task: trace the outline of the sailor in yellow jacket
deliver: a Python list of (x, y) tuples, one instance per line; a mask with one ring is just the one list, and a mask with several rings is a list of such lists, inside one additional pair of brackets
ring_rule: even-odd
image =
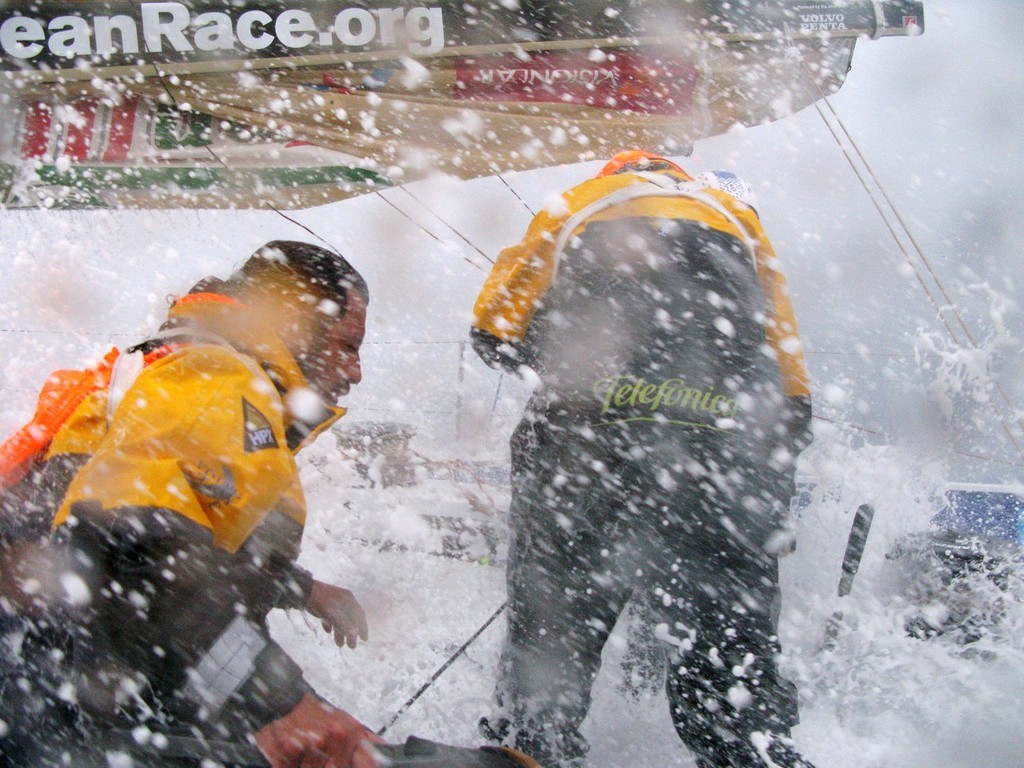
[[(344, 414), (335, 401), (361, 380), (360, 355), (369, 292), (363, 279), (340, 255), (302, 242), (274, 241), (261, 249), (227, 280), (208, 279), (174, 303), (159, 334), (118, 356), (109, 383), (84, 398), (55, 434), (39, 472), (30, 476), (36, 494), (26, 504), (37, 510), (56, 507), (53, 541), (66, 546), (61, 583), (77, 585), (70, 607), (55, 599), (43, 620), (69, 632), (62, 671), (51, 678), (66, 692), (45, 689), (48, 649), (22, 662), (35, 683), (18, 702), (4, 699), (4, 715), (15, 712), (2, 746), (5, 754), (27, 766), (102, 762), (104, 747), (118, 751), (140, 746), (131, 739), (103, 741), (142, 727), (155, 734), (200, 736), (244, 744), (254, 738), (275, 767), (311, 750), (345, 753), (346, 764), (374, 765), (367, 746), (376, 739), (351, 716), (324, 703), (305, 682), (299, 668), (269, 637), (264, 618), (275, 607), (301, 608), (318, 617), (340, 645), (354, 646), (368, 635), (364, 612), (351, 592), (316, 580), (296, 563), (306, 512), (294, 453)], [(203, 754), (180, 755), (171, 750), (146, 756), (147, 764), (197, 765)]]
[(108, 764), (108, 753), (131, 756), (134, 764), (166, 768), (194, 768), (211, 763), (228, 766), (371, 768), (392, 759), (443, 768), (537, 768), (529, 757), (504, 748), (467, 749), (410, 738), (404, 745), (386, 745), (351, 715), (321, 699), (304, 680), (301, 670), (271, 638), (265, 620), (271, 608), (300, 608), (320, 619), (339, 645), (354, 647), (368, 636), (364, 612), (350, 591), (318, 581), (296, 563), (307, 512), (294, 455), (345, 413), (335, 402), (361, 380), (360, 349), (364, 337), (368, 290), (363, 278), (339, 254), (298, 241), (269, 242), (226, 280), (208, 278), (175, 301), (158, 335), (116, 356), (110, 377), (71, 377), (94, 385), (56, 432), (41, 467), (34, 464), (4, 512), (53, 509), (52, 568), (60, 583), (56, 593), (39, 595), (21, 616), (20, 636), (36, 638), (0, 677), (0, 766), (97, 768)]
[(512, 440), (511, 538), (508, 568), (509, 626), (496, 688), (496, 710), (480, 724), (490, 739), (527, 750), (546, 765), (576, 768), (588, 749), (578, 729), (587, 714), (604, 644), (626, 602), (634, 596), (647, 603), (671, 646), (667, 685), (674, 725), (702, 768), (807, 768), (788, 738), (796, 717), (795, 689), (776, 670), (777, 557), (789, 546), (786, 520), (796, 457), (810, 440), (810, 395), (799, 335), (783, 273), (742, 182), (727, 173), (694, 178), (665, 158), (636, 150), (615, 156), (597, 176), (572, 188), (534, 217), (522, 241), (501, 251), (476, 301), (471, 332), (474, 347), (487, 363), (513, 371), (531, 370), (538, 382)]
[(765, 335), (779, 363), (786, 396), (809, 399), (808, 378), (788, 287), (777, 257), (753, 206), (742, 198), (751, 199), (750, 191), (740, 179), (719, 173), (694, 179), (678, 166), (663, 159), (630, 152), (619, 155), (597, 176), (563, 193), (556, 208), (543, 210), (534, 217), (523, 240), (501, 251), (475, 303), (471, 332), (478, 352), (487, 360), (516, 364), (516, 349), (524, 343), (533, 317), (551, 287), (569, 241), (594, 223), (643, 218), (659, 223), (687, 220), (741, 242), (754, 264), (770, 314), (764, 323)]

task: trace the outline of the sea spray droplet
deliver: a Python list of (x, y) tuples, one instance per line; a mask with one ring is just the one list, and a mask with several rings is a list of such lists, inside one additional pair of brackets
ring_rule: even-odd
[(60, 583), (65, 592), (66, 598), (68, 603), (74, 606), (80, 606), (87, 605), (91, 600), (91, 593), (89, 587), (77, 574), (71, 573), (66, 573), (61, 576)]

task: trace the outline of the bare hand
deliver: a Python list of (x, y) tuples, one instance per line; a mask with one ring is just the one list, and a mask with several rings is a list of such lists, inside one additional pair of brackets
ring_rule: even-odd
[(349, 714), (321, 701), (311, 694), (306, 694), (296, 707), (285, 716), (266, 725), (255, 736), (257, 746), (274, 768), (379, 768), (373, 756), (371, 744), (382, 743), (381, 739)]
[(353, 593), (349, 590), (314, 580), (305, 609), (314, 616), (322, 620), (324, 630), (329, 633), (333, 632), (336, 644), (340, 647), (346, 645), (350, 648), (356, 648), (358, 638), (366, 642), (368, 638), (368, 628), (365, 613)]

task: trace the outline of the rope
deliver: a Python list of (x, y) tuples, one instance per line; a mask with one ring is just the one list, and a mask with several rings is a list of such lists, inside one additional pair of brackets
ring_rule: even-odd
[[(799, 63), (802, 73), (818, 92), (821, 98), (815, 104), (816, 110), (865, 191), (904, 258), (912, 270), (954, 344), (961, 348), (968, 347), (978, 351), (980, 345), (955, 305), (954, 301), (922, 248), (879, 179), (857, 142), (800, 56)], [(1024, 447), (1014, 432), (1004, 413), (992, 402), (991, 407), (1009, 441), (1024, 461)], [(993, 387), (1012, 415), (1016, 410), (999, 380), (992, 379)], [(823, 103), (855, 154), (849, 151), (827, 117)], [(905, 246), (901, 234), (908, 240), (916, 257), (924, 267), (925, 274), (921, 272), (912, 255)], [(854, 155), (879, 192), (877, 196), (855, 161)], [(962, 340), (946, 315), (951, 316), (967, 341)], [(935, 289), (929, 287), (925, 275), (934, 283)], [(1021, 419), (1015, 418), (1013, 423), (1017, 425)], [(941, 297), (942, 302), (936, 297), (935, 292)]]
[[(428, 206), (423, 200), (417, 197), (407, 186), (399, 187), (416, 201), (422, 208), (430, 213), (480, 255), (486, 261), (490, 264), (494, 263), (492, 259), (486, 253), (473, 243), (463, 234), (444, 219), (435, 211)], [(479, 269), (479, 265), (475, 265)]]
[(469, 637), (433, 674), (395, 713), (377, 732), (378, 736), (383, 736), (408, 709), (437, 681), (468, 648), (498, 617), (508, 606), (507, 600)]
[[(299, 227), (336, 252), (343, 255), (342, 250), (336, 247), (314, 230), (285, 214), (264, 197), (260, 195), (260, 200), (264, 206), (292, 224)], [(180, 110), (180, 106), (174, 94), (169, 87), (164, 74), (154, 62), (151, 66), (160, 85), (166, 95), (173, 105)], [(203, 148), (217, 164), (227, 171), (231, 170), (230, 166), (220, 157), (210, 144), (206, 144)], [(141, 0), (133, 0), (133, 4), (141, 7)], [(144, 42), (147, 52), (152, 52), (149, 48), (147, 39)]]
[[(391, 200), (384, 196), (383, 191), (378, 191), (374, 193), (388, 205), (438, 243), (444, 244), (443, 240), (403, 210)], [(470, 259), (463, 255), (462, 259), (473, 266), (477, 269), (482, 271), (482, 267)], [(456, 230), (449, 225), (439, 216), (431, 211), (430, 212), (450, 229), (455, 232)], [(474, 245), (473, 247), (480, 252)]]
[(535, 216), (536, 214), (514, 188), (509, 183), (502, 174), (498, 174), (497, 178), (501, 181), (532, 216)]
[[(951, 327), (944, 313), (946, 309), (956, 314), (952, 302), (939, 282), (933, 270), (924, 257), (916, 241), (910, 234), (906, 226), (858, 147), (829, 103), (832, 116), (843, 129), (844, 134), (877, 187), (903, 232), (918, 251), (946, 304), (941, 304), (936, 298), (905, 247), (892, 223), (850, 154), (843, 145), (842, 140), (825, 116), (820, 102), (816, 102), (815, 107), (820, 117), (846, 158), (851, 168), (865, 190), (889, 233), (907, 262), (950, 336), (958, 345), (962, 345), (953, 327)], [(827, 98), (823, 96), (823, 101), (827, 103)]]
[(340, 254), (341, 250), (328, 241), (312, 229), (284, 213), (271, 203), (264, 200), (263, 202), (265, 206), (286, 220), (304, 230), (327, 246), (332, 250)]

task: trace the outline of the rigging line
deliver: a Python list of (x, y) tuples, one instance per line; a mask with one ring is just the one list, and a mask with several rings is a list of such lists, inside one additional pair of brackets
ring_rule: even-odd
[(919, 270), (915, 267), (910, 254), (907, 250), (884, 209), (875, 196), (862, 173), (844, 146), (840, 137), (825, 116), (819, 104), (815, 103), (815, 107), (824, 124), (836, 142), (861, 185), (864, 189), (900, 252), (913, 270), (916, 278), (936, 311), (939, 320), (946, 329), (951, 339), (957, 344), (962, 346), (960, 339), (948, 320), (942, 304), (933, 294), (933, 289), (927, 284)]
[[(341, 250), (333, 246), (330, 242), (307, 226), (286, 215), (260, 194), (260, 201), (268, 208), (292, 224), (298, 226), (340, 254)], [(159, 68), (155, 61), (151, 66), (161, 87), (171, 102), (176, 108), (181, 109), (178, 101), (165, 79), (165, 75)], [(214, 150), (211, 144), (206, 144), (203, 148), (210, 157), (226, 171), (231, 171), (230, 167)], [(151, 52), (147, 40), (145, 43), (147, 52)], [(139, 0), (135, 0), (134, 4), (141, 7)]]
[[(175, 108), (180, 110), (180, 106), (177, 99), (166, 82), (164, 73), (159, 68), (155, 62), (150, 65), (154, 72), (157, 80), (164, 92)], [(229, 167), (213, 150), (210, 144), (207, 144), (202, 147), (213, 160), (226, 170), (230, 171)], [(147, 52), (151, 52), (146, 41)], [(135, 5), (142, 5), (136, 1)]]
[[(793, 31), (787, 23), (784, 27), (784, 37), (787, 48), (785, 56), (788, 61), (795, 62), (802, 76), (818, 94), (819, 98), (814, 104), (816, 110), (882, 219), (885, 225), (904, 258), (910, 266), (950, 336), (959, 345), (959, 340), (943, 315), (943, 310), (926, 284), (888, 218), (847, 149), (822, 110), (820, 103), (824, 102), (849, 142), (854, 148), (861, 162), (873, 180), (912, 244), (924, 262), (923, 253), (890, 199), (849, 131), (829, 100), (828, 96), (806, 63), (803, 55), (794, 43)], [(934, 272), (928, 269), (950, 307), (951, 302), (946, 295)]]
[[(970, 344), (976, 351), (981, 345), (957, 309), (953, 299), (945, 287), (924, 251), (914, 236), (906, 222), (875, 173), (860, 147), (836, 111), (826, 95), (822, 100), (838, 124), (863, 165), (891, 210), (893, 215), (931, 277), (946, 303), (945, 310), (953, 316)], [(1021, 420), (1013, 418), (1014, 408), (1011, 399), (999, 381), (994, 378), (993, 385), (1010, 411), (1010, 417), (1015, 424)], [(1003, 426), (1014, 445), (1024, 455), (1024, 451), (1010, 432), (1003, 416), (999, 414)], [(827, 123), (820, 106), (816, 105), (820, 116)], [(951, 330), (951, 335), (955, 341), (959, 342)], [(943, 310), (937, 306), (940, 316)]]
[[(180, 106), (177, 99), (171, 90), (165, 78), (165, 73), (161, 71), (156, 61), (150, 65), (162, 89), (175, 108), (180, 110)], [(230, 170), (229, 166), (213, 150), (211, 145), (207, 144), (203, 148), (213, 159), (217, 163), (226, 170)], [(143, 43), (147, 53), (153, 53), (149, 45), (149, 39), (144, 37)], [(142, 4), (141, 0), (133, 0), (132, 4), (141, 10)]]
[(500, 373), (491, 410), (489, 414), (486, 427), (490, 429), (500, 398), (505, 372), (503, 368)]
[(490, 264), (494, 264), (493, 259), (486, 255), (483, 250), (474, 244), (461, 232), (457, 228), (450, 224), (420, 198), (413, 193), (406, 185), (399, 188), (414, 199), (423, 209), (427, 211), (468, 245)]
[(869, 428), (828, 417), (814, 414), (812, 418), (821, 421), (835, 425), (850, 430), (879, 436), (889, 440), (889, 435), (883, 431)]
[[(443, 245), (444, 241), (422, 224), (414, 219), (406, 212), (393, 202), (383, 195), (382, 191), (379, 190), (374, 193), (401, 215), (424, 232), (430, 237)], [(485, 271), (481, 266), (465, 255), (461, 255), (462, 259), (480, 271)], [(436, 217), (440, 220), (448, 226), (440, 217)]]
[(506, 609), (508, 601), (502, 603), (496, 611), (478, 628), (468, 640), (464, 643), (438, 668), (427, 682), (419, 688), (377, 732), (377, 735), (382, 736), (439, 678), (500, 615)]
[[(491, 408), (487, 421), (487, 428), (491, 427), (501, 395), (502, 386), (506, 372), (503, 366), (499, 374), (499, 378)], [(503, 174), (497, 174), (497, 177), (523, 206), (532, 217), (537, 215), (535, 212), (505, 178)]]
[(304, 230), (322, 242), (335, 252), (341, 255), (342, 251), (309, 227), (284, 213), (271, 203), (266, 200), (263, 200), (264, 205), (268, 208), (273, 211), (286, 220)]
[[(870, 165), (860, 147), (826, 96), (822, 100), (833, 117), (887, 204), (896, 220), (931, 277), (946, 303), (946, 308), (954, 317), (971, 344), (977, 347), (978, 343), (975, 339), (970, 329), (957, 310), (953, 299), (945, 288), (936, 271), (899, 211)], [(820, 105), (818, 110), (821, 115)]]
[(849, 142), (855, 149), (860, 160), (882, 194), (910, 242), (914, 245), (940, 291), (947, 302), (947, 307), (952, 308), (951, 303), (933, 271), (923, 257), (923, 253), (879, 181), (842, 120), (828, 100), (828, 96), (810, 70), (798, 48), (794, 44), (791, 30), (787, 24), (784, 29), (787, 48), (786, 58), (796, 63), (803, 77), (819, 95), (819, 99), (814, 103), (817, 113), (840, 149), (855, 175), (871, 201), (904, 258), (913, 271), (924, 292), (935, 309), (938, 317), (955, 343), (962, 344), (945, 316), (942, 305), (938, 302), (916, 266), (892, 224), (862, 173), (832, 125), (825, 116), (820, 103), (824, 101)]
[[(820, 105), (815, 103), (816, 110), (844, 155), (875, 207), (904, 257), (913, 268), (918, 281), (936, 310), (939, 318), (955, 344), (962, 348), (969, 346), (975, 350), (979, 349), (979, 345), (949, 298), (948, 294), (938, 279), (917, 242), (906, 228), (906, 224), (887, 195), (863, 154), (858, 151), (859, 158), (872, 177), (906, 235), (917, 250), (919, 258), (927, 267), (943, 297), (948, 301), (944, 310), (913, 263), (909, 254), (898, 236), (891, 222), (833, 127), (827, 119)], [(1024, 458), (1024, 447), (1011, 428), (1011, 423), (993, 402), (992, 408), (1005, 434), (1017, 452)], [(992, 383), (1012, 417), (1015, 410), (1009, 397), (1000, 382), (993, 378)], [(835, 120), (852, 145), (856, 146), (848, 130), (841, 119), (823, 94), (822, 99), (829, 107)], [(953, 316), (966, 335), (968, 344), (964, 344), (945, 316), (947, 312)], [(1012, 423), (1016, 424), (1020, 419), (1014, 419)]]
[(537, 215), (519, 194), (509, 183), (502, 174), (498, 174), (497, 177), (526, 209), (532, 216)]
[[(286, 215), (266, 199), (261, 198), (264, 205), (289, 222), (300, 227), (324, 243), (340, 253), (331, 243), (307, 226)], [(407, 193), (422, 206), (478, 252), (484, 259), (493, 264), (493, 260), (486, 256), (479, 248), (474, 245), (463, 235), (427, 206), (406, 188)], [(376, 194), (398, 212), (421, 229), (438, 242), (443, 242), (424, 226), (416, 221), (393, 202), (389, 200), (378, 190)], [(168, 97), (177, 108), (178, 102), (165, 81), (164, 75), (154, 62), (152, 66), (157, 78)], [(227, 164), (217, 154), (209, 144), (203, 148), (210, 154), (212, 158), (226, 170), (230, 170)], [(484, 271), (479, 265), (462, 255), (462, 258), (476, 268)]]
[[(804, 77), (810, 82), (820, 95), (819, 101), (814, 103), (816, 110), (846, 159), (915, 275), (954, 343), (961, 347), (965, 346), (949, 323), (946, 317), (947, 312), (954, 317), (972, 347), (977, 350), (980, 346), (963, 319), (920, 245), (914, 237), (904, 219), (889, 196), (849, 130), (800, 56), (798, 60)], [(822, 109), (820, 102), (824, 102), (884, 199), (903, 232), (912, 245), (946, 303), (945, 308), (938, 302), (915, 265), (878, 200)], [(1024, 448), (1013, 431), (1006, 415), (993, 403), (992, 408), (1007, 437), (1018, 453), (1024, 459)], [(1021, 419), (1012, 417), (1016, 410), (1000, 381), (993, 379), (993, 388), (998, 392), (1015, 425)]]

